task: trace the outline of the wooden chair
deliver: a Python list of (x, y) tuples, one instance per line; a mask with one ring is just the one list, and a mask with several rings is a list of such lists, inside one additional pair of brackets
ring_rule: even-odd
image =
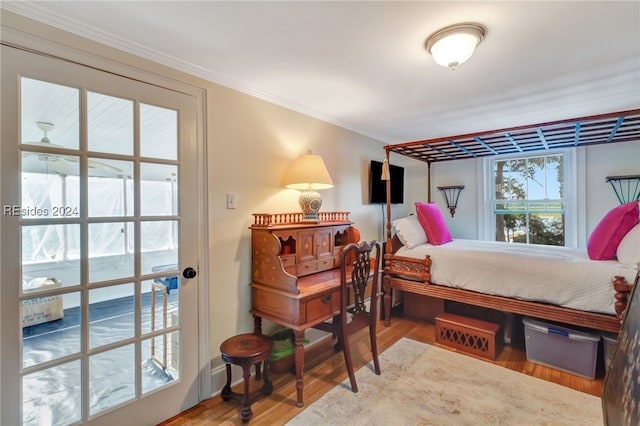
[(358, 390), (353, 367), (349, 342), (349, 335), (365, 327), (369, 327), (370, 342), (375, 374), (381, 374), (378, 358), (376, 335), (376, 327), (378, 315), (378, 302), (381, 295), (379, 283), (379, 266), (381, 251), (380, 243), (376, 241), (366, 242), (348, 244), (342, 251), (340, 272), (341, 284), (341, 308), (340, 313), (329, 320), (312, 327), (331, 333), (338, 338), (335, 350), (342, 350), (350, 380), (352, 390), (355, 394)]

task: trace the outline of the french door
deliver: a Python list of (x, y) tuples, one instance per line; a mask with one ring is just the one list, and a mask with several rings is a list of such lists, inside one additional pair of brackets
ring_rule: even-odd
[(198, 226), (196, 138), (196, 101), (194, 97), (55, 58), (1, 46), (2, 94), (1, 186), (2, 191), (0, 316), (1, 320), (0, 425), (154, 424), (198, 403), (198, 244), (194, 243), (202, 233)]

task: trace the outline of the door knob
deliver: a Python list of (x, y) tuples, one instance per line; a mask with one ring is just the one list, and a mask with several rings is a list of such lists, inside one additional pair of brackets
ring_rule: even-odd
[(190, 279), (194, 278), (197, 274), (197, 273), (195, 269), (191, 267), (188, 267), (184, 269), (182, 274), (184, 278), (189, 279)]

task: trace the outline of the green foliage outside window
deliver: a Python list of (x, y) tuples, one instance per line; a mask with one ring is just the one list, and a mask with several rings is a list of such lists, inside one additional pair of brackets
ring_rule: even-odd
[(495, 190), (494, 207), (496, 230), (496, 241), (516, 242), (532, 244), (565, 245), (564, 188), (564, 159), (562, 155), (543, 156), (494, 161)]

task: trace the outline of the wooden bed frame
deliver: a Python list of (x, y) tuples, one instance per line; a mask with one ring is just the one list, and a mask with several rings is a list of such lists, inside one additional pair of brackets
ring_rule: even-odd
[(569, 324), (615, 333), (619, 332), (621, 324), (622, 315), (626, 308), (628, 298), (634, 285), (626, 282), (625, 277), (617, 276), (612, 279), (613, 286), (616, 291), (614, 306), (617, 315), (611, 315), (581, 311), (539, 302), (533, 302), (485, 294), (467, 290), (439, 285), (431, 283), (430, 268), (432, 261), (428, 255), (423, 259), (418, 259), (393, 255), (401, 243), (395, 236), (387, 240), (385, 249), (383, 274), (384, 304), (384, 325), (389, 327), (391, 316), (391, 290), (395, 289), (441, 299), (455, 301), (481, 307)]
[[(392, 289), (493, 309), (501, 311), (616, 333), (620, 331), (622, 316), (626, 308), (627, 302), (634, 284), (628, 283), (624, 277), (618, 276), (612, 277), (611, 281), (616, 293), (613, 302), (616, 315), (610, 315), (576, 310), (545, 303), (527, 301), (505, 297), (496, 296), (434, 284), (431, 280), (430, 268), (432, 261), (428, 255), (423, 260), (394, 255), (402, 245), (398, 238), (391, 235), (390, 181), (387, 179), (386, 226), (386, 234), (385, 253), (383, 262), (384, 316), (384, 325), (390, 326)], [(575, 134), (575, 129), (587, 123), (608, 121), (611, 126), (626, 119), (630, 122), (626, 131), (622, 133), (617, 141), (638, 140), (640, 125), (640, 109), (540, 124), (425, 140), (384, 146), (387, 163), (391, 152), (419, 160), (427, 163), (429, 175), (431, 162), (478, 157), (506, 153), (499, 151), (502, 141), (507, 134), (511, 143), (517, 143), (512, 135), (532, 133), (543, 134), (548, 129), (563, 127), (567, 137), (572, 138)], [(606, 137), (615, 133), (607, 129), (602, 135), (594, 134), (589, 142), (579, 144), (586, 145), (611, 142)], [(427, 200), (431, 199), (430, 176), (428, 176), (427, 189)], [(640, 271), (634, 279), (637, 284), (640, 277)], [(452, 146), (458, 149), (454, 152)]]

